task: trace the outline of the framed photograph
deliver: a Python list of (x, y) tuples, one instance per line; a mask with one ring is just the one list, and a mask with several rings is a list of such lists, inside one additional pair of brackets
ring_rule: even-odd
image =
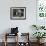
[(26, 19), (26, 7), (11, 7), (10, 10), (10, 19), (15, 20), (22, 20)]

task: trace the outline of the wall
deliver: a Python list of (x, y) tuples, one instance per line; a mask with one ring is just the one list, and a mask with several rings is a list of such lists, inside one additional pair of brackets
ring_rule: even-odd
[[(0, 0), (0, 34), (3, 34), (5, 32), (10, 32), (9, 28), (13, 27), (17, 27), (15, 26), (19, 27), (19, 31), (22, 32), (30, 32), (30, 36), (32, 36), (32, 32), (33, 32), (31, 28), (32, 23), (33, 24), (36, 24), (36, 0)], [(10, 20), (10, 7), (26, 7), (26, 20)]]

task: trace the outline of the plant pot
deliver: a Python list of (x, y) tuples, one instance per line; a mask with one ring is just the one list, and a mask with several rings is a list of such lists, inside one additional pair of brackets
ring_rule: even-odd
[(42, 43), (44, 43), (44, 40), (46, 39), (38, 39), (37, 42), (41, 44)]
[(40, 43), (40, 39), (37, 39), (37, 43)]
[(40, 39), (40, 43), (44, 43), (44, 40), (46, 39)]

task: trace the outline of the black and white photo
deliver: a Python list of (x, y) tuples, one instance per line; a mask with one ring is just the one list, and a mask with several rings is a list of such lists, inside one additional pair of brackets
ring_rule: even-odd
[(10, 18), (13, 20), (21, 20), (26, 19), (26, 8), (24, 7), (11, 7), (10, 10)]

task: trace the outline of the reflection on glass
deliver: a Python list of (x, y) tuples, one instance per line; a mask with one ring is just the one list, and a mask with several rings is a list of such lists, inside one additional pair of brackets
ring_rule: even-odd
[(41, 17), (44, 17), (44, 13), (39, 13), (40, 18)]

